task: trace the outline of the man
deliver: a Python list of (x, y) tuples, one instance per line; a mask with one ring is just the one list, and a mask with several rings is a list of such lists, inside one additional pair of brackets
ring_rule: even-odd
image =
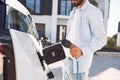
[(90, 4), (88, 0), (72, 0), (72, 3), (74, 7), (70, 14), (69, 21), (68, 19), (67, 32), (66, 39), (72, 42), (74, 46), (73, 47), (69, 49), (69, 54), (65, 60), (63, 68), (63, 80), (88, 80), (88, 76), (89, 70), (91, 66), (92, 61), (94, 52), (100, 49), (105, 45), (107, 40), (106, 35), (103, 24), (103, 17), (101, 11), (96, 7), (91, 4)]

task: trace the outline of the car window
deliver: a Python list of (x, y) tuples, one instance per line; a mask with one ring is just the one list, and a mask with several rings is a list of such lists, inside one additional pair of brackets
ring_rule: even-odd
[(31, 29), (32, 29), (32, 26), (30, 24), (30, 20), (26, 17), (28, 16), (26, 16), (14, 9), (12, 9), (9, 14), (8, 17), (9, 17), (9, 21), (8, 21), (10, 24), (10, 28), (12, 28), (20, 31), (27, 32)]
[(35, 30), (37, 30), (33, 27), (35, 27), (32, 22), (32, 20), (30, 16), (31, 15), (25, 15), (22, 13), (11, 7), (7, 6), (6, 13), (6, 24), (5, 29), (7, 30), (11, 28), (17, 30), (27, 33), (31, 34), (36, 37), (37, 37), (37, 34)]

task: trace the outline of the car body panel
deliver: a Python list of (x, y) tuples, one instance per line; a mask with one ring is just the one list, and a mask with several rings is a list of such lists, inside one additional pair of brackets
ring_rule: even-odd
[(7, 5), (8, 5), (23, 13), (25, 15), (31, 14), (29, 12), (19, 1), (15, 0), (5, 0)]
[(10, 29), (10, 32), (12, 37), (14, 49), (14, 52), (16, 64), (15, 63), (16, 68), (16, 72), (17, 80), (39, 80), (37, 79), (42, 80), (47, 80), (46, 74), (45, 73), (42, 68), (40, 61), (37, 54), (37, 51), (39, 51), (38, 48), (41, 50), (39, 46), (36, 46), (39, 44), (33, 36), (29, 34), (21, 32), (16, 30)]
[[(3, 0), (6, 2), (4, 3), (0, 2), (0, 12), (1, 10), (0, 16), (2, 19), (0, 21), (0, 43), (2, 47), (2, 54), (6, 56), (2, 59), (4, 59), (3, 72), (3, 78), (1, 79), (0, 80), (47, 80), (46, 72), (44, 71), (43, 70), (41, 65), (40, 60), (36, 52), (36, 49), (38, 49), (39, 53), (42, 52), (42, 45), (39, 43), (37, 41), (38, 38), (31, 33), (27, 32), (23, 32), (18, 30), (16, 32), (14, 28), (13, 32), (9, 26), (7, 30), (6, 27), (6, 19), (8, 20), (7, 16), (11, 15), (10, 11), (15, 10), (21, 13), (28, 18), (29, 18), (32, 29), (31, 30), (37, 35), (36, 33), (37, 33), (35, 25), (31, 18), (31, 16), (29, 12), (19, 1), (15, 0)], [(25, 41), (23, 40), (28, 40), (28, 42)], [(10, 25), (10, 23), (7, 24)], [(15, 36), (12, 35), (14, 34)]]

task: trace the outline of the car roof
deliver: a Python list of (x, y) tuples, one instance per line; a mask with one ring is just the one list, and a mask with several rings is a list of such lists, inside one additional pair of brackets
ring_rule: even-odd
[(25, 15), (30, 15), (29, 11), (18, 1), (16, 0), (5, 0), (6, 2), (5, 3), (10, 6), (19, 11)]

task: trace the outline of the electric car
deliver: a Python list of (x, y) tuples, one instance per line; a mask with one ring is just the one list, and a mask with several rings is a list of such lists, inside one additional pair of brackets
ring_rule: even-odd
[[(38, 36), (37, 31), (35, 25), (32, 20), (31, 16), (29, 12), (19, 1), (15, 0), (0, 0), (0, 54), (4, 55), (3, 61), (4, 59), (3, 66), (3, 72), (0, 76), (2, 76), (0, 80), (47, 80), (46, 72), (43, 68), (40, 59), (40, 55), (42, 55), (42, 46), (38, 39), (39, 39)], [(2, 65), (1, 63), (0, 65)]]

